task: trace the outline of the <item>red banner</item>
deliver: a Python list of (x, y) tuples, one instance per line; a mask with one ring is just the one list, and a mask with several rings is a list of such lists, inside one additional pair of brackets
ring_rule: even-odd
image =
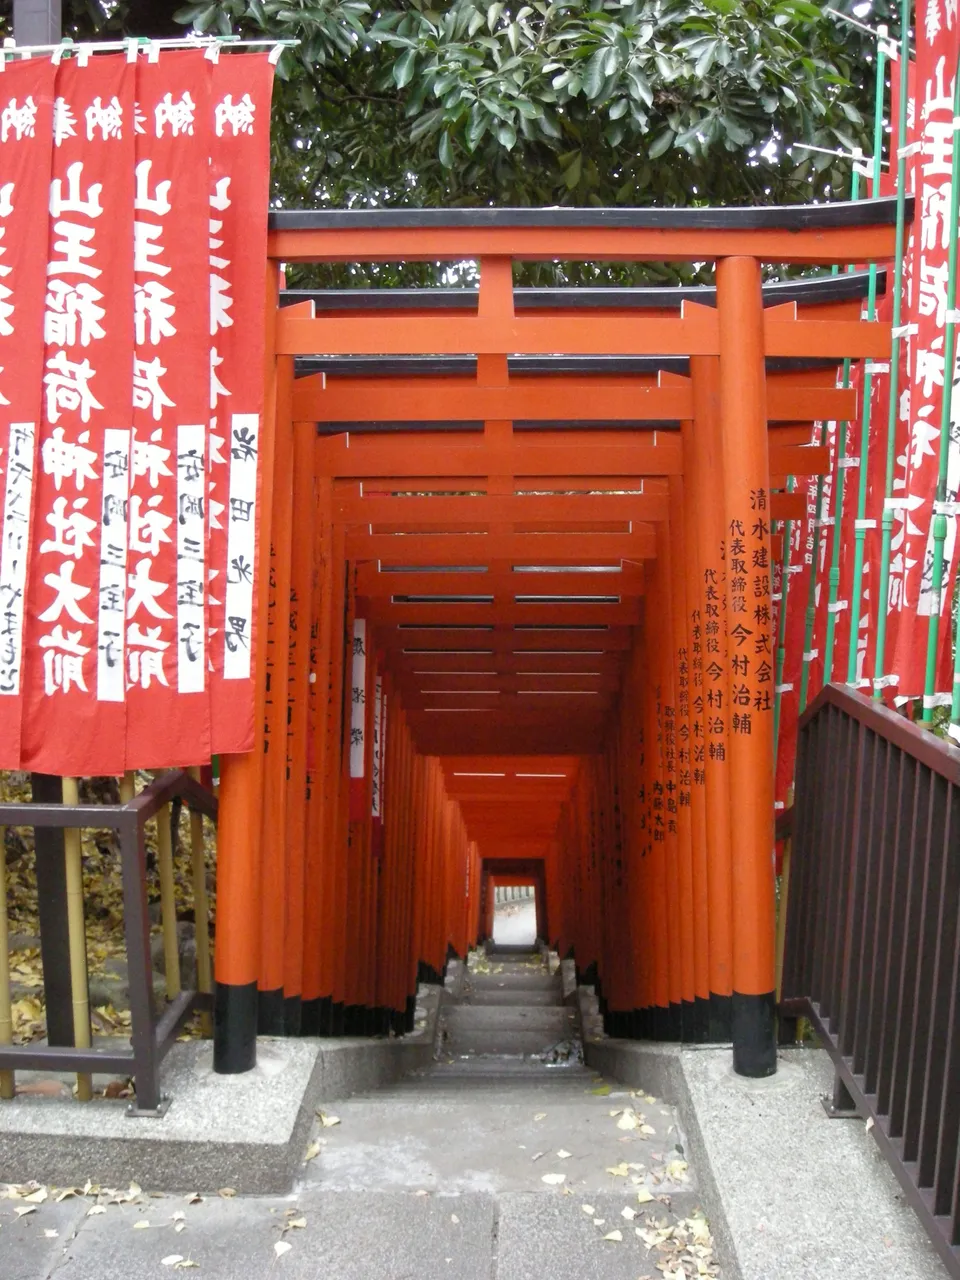
[[(919, 147), (916, 182), (917, 212), (912, 238), (911, 343), (908, 432), (902, 456), (898, 447), (898, 487), (893, 500), (894, 525), (888, 610), (900, 614), (895, 642), (888, 648), (886, 668), (898, 677), (896, 692), (902, 698), (923, 693), (929, 617), (934, 609), (941, 613), (941, 655), (948, 659), (951, 634), (950, 594), (934, 591), (932, 581), (934, 503), (939, 466), (941, 413), (944, 376), (944, 329), (948, 313), (957, 303), (946, 295), (953, 132), (953, 92), (960, 38), (960, 24), (955, 7), (940, 0), (926, 0), (918, 5), (917, 96), (916, 118)], [(956, 520), (951, 520), (954, 536), (947, 541), (946, 579), (952, 581)], [(960, 454), (954, 442), (952, 465), (954, 487), (960, 470)], [(941, 689), (949, 687), (948, 663), (944, 662)]]
[(218, 62), (216, 49), (167, 52), (152, 44), (118, 55), (67, 54), (59, 65), (38, 58), (11, 64), (0, 83), (0, 542), (0, 766), (79, 776), (193, 763), (253, 746), (256, 530), (263, 389), (266, 232), (272, 67), (268, 56), (231, 55)]
[(135, 69), (122, 54), (63, 62), (57, 75), (53, 127), (54, 147), (44, 328), (43, 406), (28, 609), (26, 678), (22, 741), (22, 766), (47, 773), (78, 774), (117, 773), (124, 768), (125, 710), (123, 684), (124, 581), (126, 565), (126, 480), (129, 458), (133, 353), (133, 255), (116, 251), (118, 246), (132, 243)]
[(47, 259), (47, 221), (40, 213), (48, 202), (52, 155), (52, 121), (55, 69), (49, 62), (30, 61), (11, 64), (0, 78), (0, 286), (0, 768), (17, 768), (20, 763), (20, 746), (28, 568), (31, 554), (31, 524), (36, 478), (43, 369), (43, 312)]
[(258, 458), (263, 399), (266, 219), (269, 188), (268, 147), (273, 68), (267, 55), (221, 58), (213, 68), (211, 93), (210, 258), (211, 307), (210, 320), (211, 447), (208, 479), (210, 579), (209, 600), (212, 734), (215, 753), (251, 750), (254, 735), (252, 656), (256, 641), (257, 514), (259, 499)]
[(209, 369), (208, 298), (197, 286), (207, 271), (210, 63), (201, 51), (189, 51), (169, 59), (141, 62), (137, 69), (137, 99), (143, 130), (137, 134), (134, 245), (136, 344), (133, 393), (134, 438), (131, 470), (127, 618), (127, 758), (156, 768), (210, 758), (206, 647), (206, 533), (204, 512)]

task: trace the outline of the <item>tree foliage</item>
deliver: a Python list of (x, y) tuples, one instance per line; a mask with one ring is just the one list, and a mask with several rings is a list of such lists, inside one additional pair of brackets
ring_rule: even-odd
[[(614, 205), (759, 204), (843, 197), (849, 188), (849, 163), (795, 146), (805, 142), (830, 150), (868, 146), (873, 80), (871, 39), (807, 0), (478, 0), (199, 0), (177, 9), (161, 0), (64, 0), (69, 31), (166, 35), (188, 27), (207, 33), (298, 39), (300, 46), (283, 54), (274, 111), (273, 164), (276, 203), (289, 206)], [(886, 18), (889, 3), (879, 0), (870, 20)], [(839, 0), (838, 7), (852, 9), (855, 0)]]
[(791, 202), (845, 187), (849, 173), (816, 153), (783, 154), (796, 141), (846, 150), (863, 141), (863, 107), (870, 77), (859, 35), (807, 0), (541, 0), (508, 6), (501, 0), (455, 0), (432, 8), (429, 0), (398, 0), (376, 8), (362, 0), (221, 0), (187, 5), (176, 16), (202, 30), (258, 32), (299, 37), (303, 43), (282, 69), (288, 78), (278, 98), (277, 181), (285, 199), (351, 203), (684, 204), (699, 200), (734, 203)]

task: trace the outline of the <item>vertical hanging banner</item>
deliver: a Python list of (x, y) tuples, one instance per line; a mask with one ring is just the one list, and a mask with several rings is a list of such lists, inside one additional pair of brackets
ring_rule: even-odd
[(209, 110), (210, 117), (209, 244), (210, 304), (209, 328), (210, 444), (207, 488), (209, 520), (209, 622), (212, 742), (213, 752), (241, 752), (253, 748), (253, 653), (256, 641), (256, 584), (260, 433), (263, 411), (264, 325), (270, 111), (274, 69), (268, 54), (221, 58), (213, 65)]
[(136, 344), (133, 385), (133, 438), (130, 479), (126, 653), (127, 691), (127, 759), (153, 768), (210, 758), (206, 647), (206, 535), (204, 505), (209, 409), (208, 298), (197, 285), (207, 274), (209, 123), (209, 62), (200, 50), (140, 62), (137, 67), (137, 131), (134, 206), (134, 308)]
[[(128, 53), (101, 55), (93, 45), (7, 64), (0, 89), (0, 766), (73, 776), (204, 762), (214, 751), (252, 748), (256, 528), (264, 359), (264, 290), (272, 66), (268, 56), (234, 56), (215, 68), (216, 48), (173, 51), (131, 43)], [(225, 728), (216, 744), (211, 731), (212, 699)]]
[(45, 212), (48, 199), (52, 159), (52, 117), (56, 69), (48, 62), (31, 60), (10, 65), (0, 79), (0, 378), (0, 769), (19, 768), (20, 756), (27, 581), (31, 547), (31, 521), (37, 465), (43, 367), (43, 300), (45, 295), (48, 239)]
[(366, 620), (355, 617), (353, 625), (350, 704), (351, 709), (349, 771), (350, 780), (349, 797), (349, 821), (360, 821), (364, 818), (366, 787), (366, 686), (367, 636)]
[(43, 317), (44, 355), (39, 460), (36, 476), (33, 547), (28, 598), (27, 645), (21, 766), (41, 772), (69, 774), (116, 773), (124, 769), (124, 579), (127, 567), (126, 501), (129, 465), (133, 355), (133, 222), (135, 69), (122, 54), (64, 61), (57, 73), (53, 119), (53, 166), (49, 194), (49, 242)]
[[(910, 320), (911, 349), (908, 426), (902, 490), (895, 495), (894, 526), (888, 610), (901, 616), (887, 667), (899, 678), (895, 692), (901, 697), (919, 696), (924, 688), (926, 646), (930, 614), (934, 609), (941, 613), (941, 655), (949, 659), (951, 633), (951, 593), (935, 591), (932, 581), (934, 504), (939, 468), (941, 411), (944, 380), (944, 331), (948, 312), (956, 308), (956, 299), (947, 297), (947, 263), (950, 228), (951, 162), (954, 126), (953, 95), (960, 38), (960, 21), (955, 4), (926, 0), (917, 6), (917, 137), (920, 144), (916, 178), (917, 217), (914, 223)], [(954, 497), (960, 472), (960, 442), (954, 427), (950, 461)], [(956, 519), (945, 549), (944, 581), (953, 581)], [(952, 664), (945, 665), (944, 679), (952, 679)]]
[(375, 679), (375, 702), (373, 718), (373, 728), (374, 736), (372, 756), (371, 789), (371, 808), (372, 824), (371, 851), (375, 857), (380, 857), (383, 849), (383, 823), (382, 818), (383, 800), (384, 763), (387, 700), (383, 688), (383, 677), (378, 669)]

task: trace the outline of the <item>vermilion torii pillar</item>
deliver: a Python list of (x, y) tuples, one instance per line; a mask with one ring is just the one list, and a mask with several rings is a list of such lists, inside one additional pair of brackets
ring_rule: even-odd
[(717, 263), (717, 301), (719, 316), (719, 413), (724, 501), (727, 646), (727, 703), (724, 716), (728, 723), (733, 920), (732, 1027), (735, 1071), (746, 1076), (766, 1076), (776, 1071), (775, 1016), (774, 753), (773, 723), (774, 671), (771, 578), (770, 490), (767, 433), (763, 303), (759, 260), (748, 257), (730, 257)]

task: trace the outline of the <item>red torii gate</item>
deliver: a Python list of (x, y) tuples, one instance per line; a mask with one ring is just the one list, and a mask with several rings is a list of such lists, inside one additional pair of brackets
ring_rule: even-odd
[[(853, 395), (834, 386), (839, 360), (888, 354), (890, 327), (861, 320), (857, 290), (841, 279), (761, 290), (762, 263), (842, 264), (890, 259), (895, 244), (893, 200), (782, 209), (281, 212), (273, 215), (268, 268), (268, 413), (264, 429), (263, 580), (314, 602), (317, 691), (304, 659), (286, 671), (290, 619), (262, 599), (257, 721), (265, 725), (263, 750), (222, 760), (215, 1059), (218, 1071), (252, 1066), (257, 1028), (275, 1028), (293, 1006), (302, 1029), (393, 1025), (408, 1010), (418, 966), (435, 969), (474, 938), (481, 841), (447, 784), (450, 756), (558, 754), (585, 756), (560, 808), (550, 908), (560, 945), (597, 970), (613, 1025), (634, 1034), (733, 1039), (736, 1070), (758, 1076), (775, 1070), (771, 565), (776, 521), (801, 515), (800, 500), (784, 491), (784, 477), (823, 471), (824, 451), (809, 446), (812, 419), (853, 417)], [(381, 860), (371, 862), (372, 819), (349, 819), (343, 646), (356, 617), (367, 618), (389, 704)], [(517, 293), (511, 264), (523, 260), (716, 261), (717, 292), (674, 299), (629, 291)], [(478, 261), (476, 301), (433, 292), (298, 295), (281, 307), (279, 262)]]

